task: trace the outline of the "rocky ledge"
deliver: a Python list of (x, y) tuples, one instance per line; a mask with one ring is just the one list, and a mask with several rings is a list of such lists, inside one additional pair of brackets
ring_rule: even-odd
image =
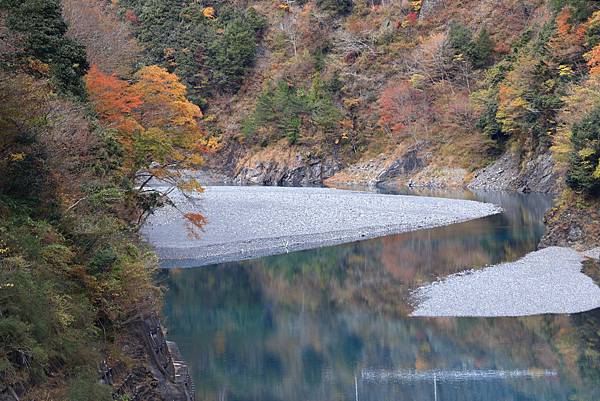
[(131, 362), (126, 365), (121, 361), (114, 363), (105, 360), (102, 365), (102, 381), (114, 388), (113, 399), (125, 399), (133, 401), (195, 401), (194, 385), (188, 372), (187, 364), (183, 361), (177, 345), (166, 340), (164, 331), (157, 316), (152, 315), (145, 318), (134, 321), (125, 329), (125, 335), (118, 339), (118, 344)]
[(475, 172), (473, 179), (467, 186), (469, 189), (486, 190), (494, 190), (528, 192), (555, 193), (558, 189), (558, 181), (559, 175), (554, 169), (554, 164), (550, 151), (540, 153), (525, 162), (522, 161), (518, 153), (508, 151), (490, 165)]
[(245, 157), (238, 161), (233, 173), (233, 183), (244, 185), (251, 184), (273, 186), (310, 186), (321, 185), (324, 179), (332, 176), (342, 165), (332, 156), (320, 156), (307, 149), (299, 147), (292, 147), (280, 143)]

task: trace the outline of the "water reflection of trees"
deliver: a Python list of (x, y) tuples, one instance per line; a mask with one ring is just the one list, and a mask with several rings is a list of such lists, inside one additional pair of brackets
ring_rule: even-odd
[[(280, 285), (283, 280), (260, 274), (246, 266), (234, 264), (210, 269), (189, 270), (171, 274), (166, 313), (172, 337), (178, 342), (191, 364), (201, 400), (321, 400), (352, 399), (354, 395), (354, 377), (366, 368), (397, 370), (414, 369), (418, 370), (555, 369), (560, 373), (558, 379), (491, 381), (455, 384), (440, 383), (438, 389), (446, 400), (502, 399), (507, 400), (582, 399), (599, 399), (598, 381), (600, 310), (573, 316), (540, 316), (524, 318), (463, 318), (421, 319), (375, 313), (351, 302), (343, 304), (332, 303), (328, 297), (314, 297), (315, 293)], [(368, 383), (359, 381), (362, 400), (431, 400), (431, 383)]]
[[(356, 243), (199, 269), (175, 270), (163, 273), (168, 283), (165, 312), (172, 337), (177, 341), (191, 364), (200, 400), (354, 400), (354, 380), (362, 369), (412, 370), (557, 369), (558, 379), (440, 383), (437, 389), (443, 400), (512, 400), (599, 399), (598, 386), (600, 311), (573, 316), (549, 316), (485, 319), (468, 318), (419, 319), (405, 317), (411, 309), (406, 301), (410, 290), (423, 283), (465, 269), (517, 258), (534, 249), (543, 231), (541, 217), (549, 202), (546, 198), (485, 195), (488, 201), (502, 204), (505, 214), (453, 226)], [(372, 383), (359, 380), (361, 400), (432, 400), (431, 383)]]
[(549, 197), (525, 196), (483, 193), (480, 199), (502, 205), (505, 211), (502, 215), (495, 216), (446, 227), (403, 234), (367, 241), (265, 258), (245, 263), (267, 283), (266, 291), (285, 292), (287, 299), (296, 300), (301, 297), (319, 300), (318, 304), (326, 301), (340, 305), (352, 304), (366, 306), (372, 311), (400, 314), (407, 314), (412, 309), (407, 302), (410, 291), (418, 286), (444, 276), (469, 268), (474, 268), (509, 260), (514, 260), (535, 249), (543, 231), (542, 217), (550, 202)]

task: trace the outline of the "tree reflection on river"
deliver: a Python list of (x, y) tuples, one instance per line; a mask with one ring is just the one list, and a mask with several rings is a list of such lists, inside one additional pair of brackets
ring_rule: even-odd
[(372, 400), (599, 400), (600, 360), (600, 310), (572, 316), (562, 315), (515, 318), (408, 318), (411, 307), (407, 297), (416, 286), (464, 269), (516, 259), (535, 248), (543, 232), (542, 215), (552, 202), (549, 198), (538, 195), (509, 195), (482, 193), (475, 198), (503, 205), (504, 214), (456, 225), (361, 242), (241, 262), (191, 269), (173, 269), (162, 272), (168, 289), (164, 312), (171, 339), (177, 341), (185, 358), (190, 363), (199, 400), (297, 401)]

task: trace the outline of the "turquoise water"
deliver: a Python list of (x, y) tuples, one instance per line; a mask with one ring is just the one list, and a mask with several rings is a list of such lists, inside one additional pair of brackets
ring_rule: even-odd
[(535, 249), (543, 232), (543, 214), (552, 202), (547, 196), (488, 193), (443, 193), (443, 196), (466, 197), (500, 204), (506, 210), (503, 214), (456, 225), (360, 242), (246, 261), (197, 268), (163, 270), (161, 276), (167, 289), (164, 312), (170, 339), (177, 341), (185, 359), (190, 363), (198, 400), (296, 401), (319, 400), (592, 400), (600, 400), (600, 310), (574, 315), (555, 315), (515, 318), (410, 318), (410, 291), (420, 285), (461, 270), (516, 259)]

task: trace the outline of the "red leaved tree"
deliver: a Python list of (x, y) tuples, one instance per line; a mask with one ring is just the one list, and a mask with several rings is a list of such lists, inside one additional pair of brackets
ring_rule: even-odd
[(379, 111), (379, 125), (389, 133), (393, 134), (398, 137), (403, 137), (409, 135), (418, 143), (419, 131), (426, 131), (430, 120), (430, 102), (425, 91), (415, 88), (409, 81), (403, 81), (398, 84), (389, 86), (383, 91), (378, 101)]

